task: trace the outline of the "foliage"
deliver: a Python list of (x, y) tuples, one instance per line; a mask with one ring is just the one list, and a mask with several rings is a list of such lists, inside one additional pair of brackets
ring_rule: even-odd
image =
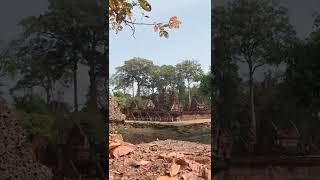
[(246, 117), (242, 118), (244, 105), (248, 101), (243, 101), (244, 95), (243, 91), (241, 88), (241, 80), (238, 74), (238, 67), (235, 63), (231, 58), (230, 49), (225, 45), (226, 41), (221, 37), (214, 37), (215, 39), (214, 60), (212, 66), (212, 73), (213, 77), (212, 82), (213, 82), (212, 87), (213, 92), (212, 93), (213, 97), (212, 98), (214, 106), (214, 118), (223, 130), (231, 132), (235, 137), (240, 136), (240, 130), (243, 128), (239, 126), (246, 126), (247, 122), (242, 120), (247, 118)]
[[(43, 56), (49, 52), (53, 52), (59, 55), (54, 65), (60, 67), (56, 70), (61, 70), (63, 75), (69, 74), (71, 70), (73, 74), (75, 104), (75, 109), (77, 109), (77, 74), (78, 64), (81, 63), (89, 67), (88, 73), (90, 78), (89, 101), (97, 107), (97, 85), (98, 77), (105, 72), (105, 57), (104, 53), (100, 48), (104, 46), (105, 40), (105, 21), (103, 18), (104, 12), (104, 8), (98, 0), (72, 0), (68, 1), (58, 0), (51, 0), (49, 3), (49, 7), (48, 11), (38, 16), (33, 16), (22, 20), (21, 24), (23, 27), (23, 35), (18, 44), (19, 46), (17, 53), (30, 59), (37, 59), (46, 58)], [(34, 54), (29, 52), (30, 48), (33, 50), (39, 50), (43, 53), (38, 55), (39, 57), (29, 56), (29, 54), (35, 55)], [(49, 69), (55, 66), (49, 63), (47, 66), (41, 69)]]
[(127, 94), (125, 94), (119, 91), (115, 92), (114, 91), (113, 95), (115, 99), (119, 104), (119, 105), (123, 107), (127, 107), (129, 104), (130, 100), (130, 96)]
[(234, 61), (238, 63), (245, 63), (248, 67), (248, 86), (249, 92), (250, 128), (249, 127), (250, 143), (251, 141), (253, 146), (256, 142), (256, 134), (257, 124), (255, 111), (254, 86), (254, 74), (258, 68), (267, 64), (277, 64), (286, 59), (288, 51), (291, 47), (292, 43), (296, 41), (295, 32), (289, 21), (289, 17), (286, 9), (274, 1), (270, 0), (236, 0), (228, 3), (224, 6), (219, 6), (214, 9), (214, 20), (216, 25), (214, 31), (215, 37), (220, 37), (225, 41), (225, 45), (230, 51), (229, 57)]
[(154, 26), (154, 28), (155, 32), (159, 32), (160, 37), (163, 37), (168, 38), (169, 36), (167, 29), (174, 29), (179, 28), (179, 27), (181, 23), (176, 16), (171, 17), (168, 23), (143, 23), (135, 22), (133, 18), (133, 13), (135, 9), (139, 9), (141, 10), (141, 14), (144, 18), (148, 18), (150, 17), (144, 14), (147, 12), (151, 12), (152, 8), (150, 4), (147, 0), (137, 0), (130, 2), (127, 0), (109, 0), (109, 24), (111, 24), (111, 28), (116, 32), (122, 31), (123, 27), (126, 26), (130, 27), (132, 30), (134, 36), (135, 26), (136, 25), (147, 25)]
[(11, 91), (17, 90), (25, 88), (31, 88), (39, 86), (45, 90), (47, 98), (47, 103), (50, 103), (51, 99), (52, 90), (55, 83), (59, 81), (65, 86), (68, 81), (69, 73), (65, 67), (66, 65), (60, 55), (55, 52), (33, 52), (29, 51), (26, 58), (21, 58), (19, 61), (19, 72), (22, 76), (22, 77)]
[[(111, 84), (116, 87), (112, 90), (116, 90), (123, 89), (123, 94), (127, 94), (127, 89), (130, 88), (133, 90), (133, 97), (134, 95), (134, 86), (136, 82), (137, 88), (137, 97), (144, 95), (148, 97), (153, 94), (159, 93), (163, 90), (171, 90), (175, 91), (180, 102), (183, 103), (189, 99), (189, 96), (186, 100), (186, 89), (185, 82), (188, 82), (188, 87), (190, 91), (190, 97), (191, 95), (191, 87), (192, 83), (200, 81), (205, 81), (202, 79), (207, 77), (203, 76), (203, 72), (200, 65), (197, 61), (193, 60), (187, 60), (175, 66), (169, 65), (161, 65), (163, 66), (154, 65), (152, 61), (141, 58), (135, 58), (125, 61), (124, 65), (116, 68), (116, 73), (112, 75)], [(209, 99), (199, 98), (208, 102), (210, 100), (210, 96), (201, 92), (198, 92), (199, 87), (194, 87), (195, 94), (197, 94), (200, 96), (205, 96)], [(128, 100), (124, 103), (124, 98), (119, 98), (120, 104), (127, 104), (128, 104)], [(209, 88), (203, 86), (203, 91), (207, 91), (208, 94), (210, 90), (204, 88)], [(206, 82), (207, 84), (211, 82)]]
[(124, 65), (116, 68), (117, 71), (113, 79), (118, 81), (118, 86), (123, 85), (123, 82), (125, 82), (127, 86), (129, 84), (133, 85), (133, 83), (137, 83), (137, 96), (141, 96), (140, 95), (141, 86), (147, 86), (147, 80), (153, 66), (153, 62), (149, 60), (140, 58), (134, 58), (127, 61), (125, 61)]
[(208, 73), (202, 76), (201, 80), (200, 81), (200, 85), (199, 90), (202, 97), (204, 97), (204, 101), (208, 102), (206, 103), (211, 103), (211, 98), (213, 90), (213, 86), (212, 88), (213, 82), (213, 77), (211, 72)]
[(203, 72), (199, 63), (194, 60), (184, 60), (184, 61), (176, 65), (178, 76), (182, 78), (185, 83), (185, 81), (187, 82), (188, 92), (188, 108), (192, 107), (191, 106), (191, 84), (194, 82), (198, 82), (202, 76), (203, 74)]
[(14, 102), (13, 104), (16, 109), (20, 111), (23, 111), (27, 113), (32, 113), (45, 114), (49, 112), (50, 111), (46, 102), (42, 100), (39, 96), (27, 95), (20, 97), (15, 96), (14, 98)]
[(17, 113), (18, 117), (22, 120), (22, 124), (26, 132), (27, 137), (30, 138), (36, 135), (40, 135), (44, 136), (49, 137), (50, 140), (54, 141), (54, 138), (52, 133), (53, 131), (53, 127), (52, 129), (55, 120), (53, 116), (52, 115), (47, 113), (47, 114), (35, 112), (33, 112), (17, 111)]

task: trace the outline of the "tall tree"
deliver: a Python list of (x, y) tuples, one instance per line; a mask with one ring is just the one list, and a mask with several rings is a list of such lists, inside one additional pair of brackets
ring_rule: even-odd
[(136, 83), (137, 87), (137, 94), (136, 94), (139, 98), (141, 91), (141, 87), (143, 86), (147, 86), (148, 84), (148, 78), (152, 69), (153, 65), (154, 66), (152, 61), (146, 59), (140, 58), (134, 58), (127, 61), (125, 61), (124, 65), (117, 68), (116, 71), (117, 71), (115, 76), (123, 80), (132, 84), (133, 92), (133, 97), (134, 95), (134, 83)]
[(254, 82), (254, 74), (258, 68), (268, 63), (273, 63), (283, 59), (285, 53), (281, 52), (288, 47), (295, 36), (292, 26), (289, 22), (289, 18), (287, 14), (287, 10), (274, 1), (268, 0), (234, 0), (226, 5), (217, 7), (214, 10), (215, 34), (227, 37), (227, 43), (232, 52), (232, 59), (240, 63), (245, 63), (248, 65), (249, 83), (250, 121), (251, 125), (250, 130), (250, 139), (253, 146), (256, 142), (256, 121), (255, 114), (253, 80)]
[(191, 106), (191, 84), (194, 82), (198, 82), (200, 79), (203, 73), (202, 69), (201, 68), (201, 64), (194, 60), (184, 60), (183, 62), (176, 65), (177, 71), (179, 75), (180, 76), (187, 82), (188, 92), (188, 106), (189, 110)]
[[(160, 82), (162, 79), (163, 83), (162, 84), (165, 89), (167, 88), (171, 88), (171, 90), (175, 90), (175, 89), (177, 85), (177, 80), (178, 80), (177, 76), (177, 72), (175, 67), (171, 65), (162, 65), (160, 68)], [(158, 89), (159, 92), (162, 89)]]
[(112, 75), (110, 84), (113, 86), (116, 86), (112, 89), (114, 90), (118, 90), (121, 89), (123, 92), (123, 94), (127, 94), (127, 90), (132, 84), (132, 80), (124, 73), (118, 68), (119, 71), (116, 73)]
[(155, 93), (155, 89), (160, 86), (161, 86), (160, 83), (160, 72), (161, 74), (160, 66), (155, 65), (154, 64), (151, 68), (149, 75), (147, 84), (147, 88), (150, 88), (153, 95)]
[(17, 90), (23, 88), (31, 88), (39, 86), (45, 90), (47, 105), (51, 102), (52, 98), (53, 88), (56, 83), (57, 82), (64, 78), (67, 73), (66, 71), (65, 65), (62, 58), (60, 54), (55, 51), (51, 51), (47, 52), (38, 53), (32, 52), (31, 55), (29, 51), (27, 58), (24, 56), (19, 65), (19, 72), (22, 76), (22, 79), (19, 80), (17, 84), (12, 90)]
[(104, 12), (104, 8), (99, 0), (92, 1), (88, 0), (72, 0), (68, 1), (58, 0), (50, 0), (49, 11), (37, 17), (31, 17), (22, 21), (22, 24), (25, 28), (25, 39), (32, 38), (38, 36), (51, 40), (51, 46), (55, 46), (59, 45), (64, 47), (65, 51), (65, 59), (70, 65), (73, 72), (74, 94), (74, 101), (76, 111), (78, 106), (77, 98), (77, 76), (78, 64), (81, 62), (89, 67), (89, 72), (88, 72), (90, 79), (89, 101), (96, 106), (97, 104), (97, 89), (96, 82), (98, 73), (97, 70), (100, 69), (101, 64), (98, 59), (103, 53), (105, 30)]

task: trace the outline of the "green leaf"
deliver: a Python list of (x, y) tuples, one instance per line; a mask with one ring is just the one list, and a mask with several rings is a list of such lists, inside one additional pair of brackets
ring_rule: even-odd
[(139, 3), (143, 10), (144, 9), (145, 11), (149, 11), (148, 12), (152, 10), (151, 5), (145, 0), (139, 0)]

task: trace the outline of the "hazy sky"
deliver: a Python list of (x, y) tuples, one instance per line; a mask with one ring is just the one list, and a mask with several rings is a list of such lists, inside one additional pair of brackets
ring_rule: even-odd
[(149, 0), (153, 8), (151, 12), (146, 15), (150, 15), (150, 20), (145, 20), (150, 23), (168, 21), (171, 16), (178, 16), (182, 23), (180, 29), (169, 31), (169, 39), (161, 38), (154, 31), (152, 26), (136, 26), (135, 38), (132, 37), (132, 31), (128, 28), (123, 32), (116, 34), (110, 31), (109, 52), (110, 61), (109, 64), (110, 73), (113, 74), (115, 67), (122, 65), (125, 61), (135, 57), (139, 57), (148, 59), (159, 65), (166, 64), (174, 65), (186, 59), (194, 59), (199, 61), (205, 71), (208, 71), (210, 65), (211, 59), (211, 4), (210, 0), (157, 0)]

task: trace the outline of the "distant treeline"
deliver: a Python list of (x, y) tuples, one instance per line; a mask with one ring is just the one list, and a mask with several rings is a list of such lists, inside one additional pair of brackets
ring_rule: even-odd
[[(171, 65), (164, 65), (160, 66), (156, 65), (150, 60), (139, 58), (134, 58), (124, 62), (125, 64), (116, 68), (116, 73), (112, 75), (110, 83), (113, 91), (117, 91), (114, 94), (119, 97), (121, 96), (130, 97), (146, 97), (164, 91), (170, 90), (175, 92), (180, 102), (190, 103), (192, 97), (209, 103), (210, 99), (210, 72), (205, 74), (201, 68), (201, 64), (194, 60), (185, 60), (175, 66)], [(128, 101), (121, 100), (122, 105), (127, 105)]]

